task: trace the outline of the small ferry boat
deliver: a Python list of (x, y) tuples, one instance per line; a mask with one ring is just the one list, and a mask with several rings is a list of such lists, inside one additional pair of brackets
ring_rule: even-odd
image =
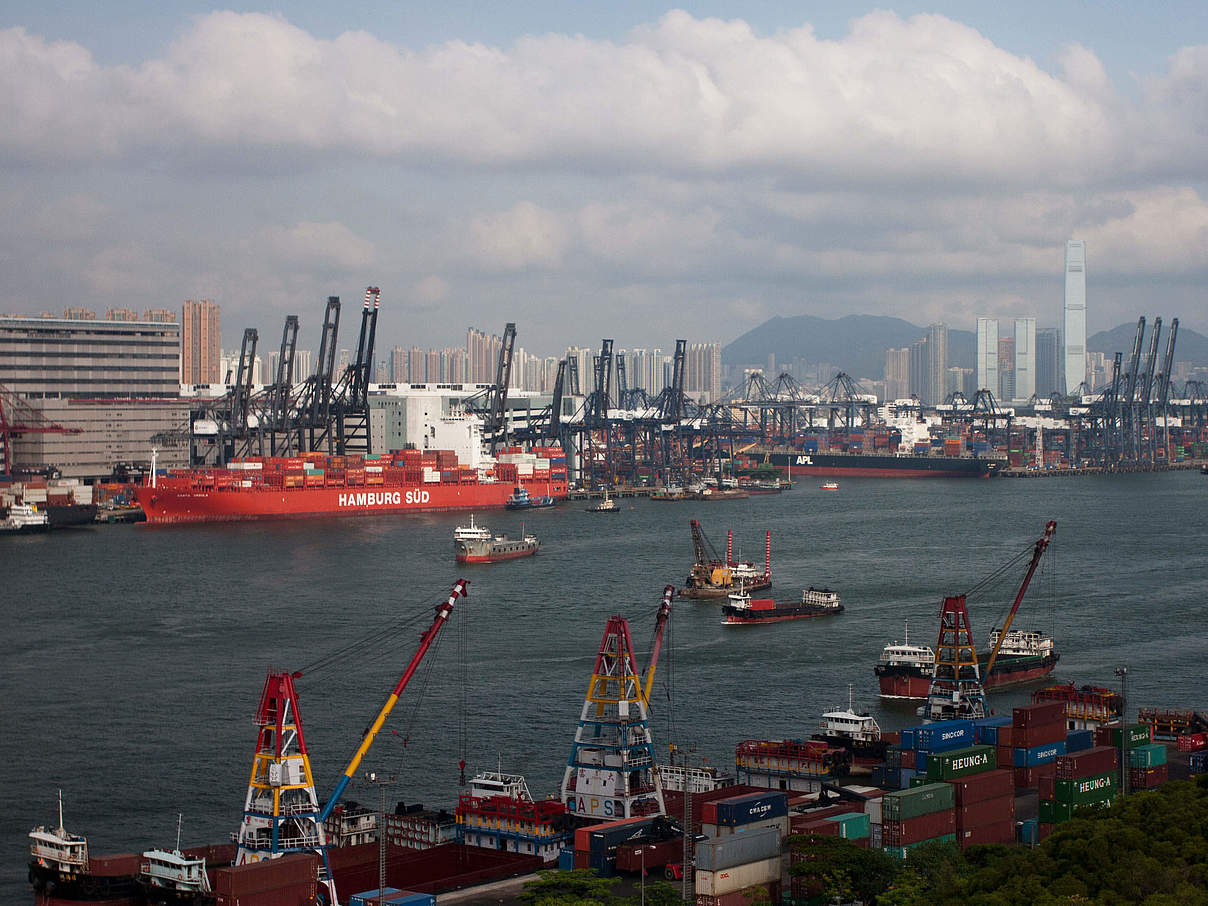
[(199, 904), (207, 902), (211, 889), (206, 870), (206, 859), (186, 856), (180, 851), (181, 819), (178, 815), (177, 844), (173, 851), (155, 849), (143, 852), (140, 861), (138, 882), (150, 904)]
[(835, 491), (839, 489), (839, 485), (837, 481), (829, 480), (820, 485), (821, 490)]
[(753, 599), (744, 591), (729, 595), (727, 603), (722, 607), (723, 624), (742, 624), (765, 623), (816, 617), (840, 613), (843, 609), (838, 593), (827, 589), (810, 588), (803, 590), (801, 602), (778, 603), (771, 599)]
[(871, 765), (883, 761), (889, 744), (883, 739), (879, 725), (869, 712), (854, 712), (851, 688), (849, 684), (849, 704), (847, 709), (841, 709), (837, 706), (823, 713), (820, 725), (820, 733), (814, 734), (813, 738), (851, 751), (854, 763)]

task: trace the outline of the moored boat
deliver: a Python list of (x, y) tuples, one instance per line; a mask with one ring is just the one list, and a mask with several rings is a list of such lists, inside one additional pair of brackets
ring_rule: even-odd
[(821, 733), (813, 734), (812, 738), (826, 742), (831, 745), (847, 749), (852, 753), (853, 763), (870, 766), (884, 761), (888, 743), (883, 740), (879, 724), (869, 712), (855, 712), (851, 698), (851, 691), (849, 686), (849, 706), (843, 710), (837, 706), (823, 713), (820, 725)]
[(505, 502), (506, 508), (514, 510), (544, 508), (553, 507), (556, 503), (555, 497), (548, 495), (532, 496), (527, 488), (517, 486)]
[(50, 527), (49, 516), (34, 505), (17, 503), (13, 503), (8, 507), (8, 511), (4, 519), (0, 523), (0, 533), (26, 534), (46, 532)]
[(723, 623), (732, 625), (776, 622), (837, 614), (844, 611), (838, 593), (827, 589), (815, 589), (811, 587), (803, 590), (801, 602), (778, 603), (771, 599), (754, 599), (744, 591), (728, 595), (728, 602), (722, 607)]
[(771, 587), (771, 532), (767, 532), (765, 547), (765, 564), (761, 567), (750, 561), (735, 560), (732, 531), (727, 533), (727, 548), (724, 561), (711, 547), (698, 520), (693, 519), (689, 522), (695, 558), (684, 587), (679, 590), (679, 596), (696, 599), (714, 599), (726, 597), (738, 587), (750, 593)]
[(65, 900), (102, 900), (133, 896), (139, 891), (136, 883), (137, 857), (134, 853), (90, 860), (87, 838), (82, 835), (69, 833), (63, 826), (61, 793), (59, 799), (59, 822), (58, 827), (38, 826), (28, 833), (31, 860), (27, 877), (37, 895)]

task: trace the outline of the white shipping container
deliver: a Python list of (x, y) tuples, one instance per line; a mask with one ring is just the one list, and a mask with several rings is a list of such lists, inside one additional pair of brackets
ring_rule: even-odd
[(535, 468), (539, 470), (548, 470), (550, 466), (550, 460), (546, 458), (541, 458), (539, 457), (535, 459), (534, 464)]
[(379, 466), (365, 465), (365, 471), (368, 472), (379, 473), (383, 472), (383, 467)]
[(22, 498), (26, 504), (35, 503), (45, 503), (47, 499), (47, 488), (34, 488), (26, 486), (22, 493)]
[(533, 472), (533, 464), (521, 462), (515, 464), (516, 466), (518, 475), (523, 476), (532, 476)]
[(777, 856), (742, 865), (716, 871), (695, 870), (696, 896), (722, 896), (740, 891), (749, 886), (781, 880), (781, 857)]
[(93, 487), (88, 485), (81, 485), (75, 487), (72, 492), (73, 498), (77, 504), (88, 505), (92, 503), (94, 491)]
[(717, 838), (735, 834), (749, 833), (754, 830), (766, 828), (774, 828), (778, 830), (782, 839), (788, 835), (790, 830), (790, 820), (788, 816), (776, 818), (771, 818), (736, 827), (735, 826), (702, 824), (702, 833), (711, 838)]
[(869, 816), (871, 824), (878, 825), (882, 823), (883, 808), (882, 810), (882, 801), (880, 797), (868, 800), (864, 804), (864, 810)]
[(440, 483), (441, 479), (441, 476), (439, 472), (425, 472), (423, 479), (425, 483)]

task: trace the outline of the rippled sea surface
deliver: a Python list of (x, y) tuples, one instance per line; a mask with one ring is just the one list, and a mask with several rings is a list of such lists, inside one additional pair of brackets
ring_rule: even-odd
[[(226, 841), (239, 822), (255, 740), (254, 715), (268, 665), (297, 671), (305, 733), (322, 798), (330, 790), (416, 647), (420, 631), (459, 575), (470, 579), (470, 590), (362, 767), (398, 773), (390, 798), (453, 808), (464, 735), (468, 774), (497, 767), (524, 772), (535, 797), (557, 789), (606, 621), (613, 613), (628, 617), (640, 656), (647, 657), (663, 586), (682, 583), (692, 560), (688, 519), (699, 518), (712, 544), (724, 555), (727, 528), (744, 558), (762, 561), (765, 530), (773, 533), (773, 596), (794, 599), (807, 584), (838, 589), (847, 611), (837, 617), (749, 627), (721, 626), (718, 604), (677, 599), (657, 678), (652, 721), (656, 744), (694, 745), (701, 758), (732, 769), (734, 746), (744, 738), (808, 737), (824, 709), (853, 699), (890, 729), (917, 722), (910, 707), (881, 705), (872, 668), (884, 644), (904, 636), (933, 645), (941, 597), (969, 590), (1040, 537), (1049, 518), (1058, 530), (1015, 626), (1050, 631), (1062, 652), (1055, 679), (1115, 686), (1114, 667), (1129, 665), (1129, 706), (1204, 707), (1204, 652), (1208, 634), (1208, 478), (1187, 472), (1105, 478), (1010, 480), (844, 480), (837, 494), (808, 481), (781, 495), (708, 503), (623, 500), (620, 515), (588, 515), (582, 502), (527, 514), (479, 513), (493, 531), (519, 534), (522, 521), (543, 543), (537, 558), (460, 569), (454, 562), (451, 533), (466, 513), (161, 528), (117, 526), (0, 540), (0, 601), (8, 640), (0, 664), (3, 721), (0, 901), (32, 902), (25, 880), (28, 831), (36, 824), (56, 824), (56, 791), (63, 789), (66, 828), (86, 835), (95, 854), (174, 845), (177, 813), (183, 813), (184, 844)], [(982, 637), (1005, 612), (1024, 571), (1022, 564), (969, 602), (974, 629)], [(990, 696), (1000, 713), (1027, 700), (1027, 688)], [(359, 781), (345, 797), (376, 801)], [(339, 652), (333, 665), (312, 672), (305, 668)]]

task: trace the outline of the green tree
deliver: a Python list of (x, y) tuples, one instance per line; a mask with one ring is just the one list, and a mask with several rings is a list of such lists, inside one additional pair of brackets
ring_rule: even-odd
[(576, 869), (568, 871), (551, 870), (539, 871), (540, 880), (528, 881), (518, 898), (528, 906), (612, 906), (616, 901), (613, 890), (619, 882), (619, 878), (601, 878), (589, 869)]

